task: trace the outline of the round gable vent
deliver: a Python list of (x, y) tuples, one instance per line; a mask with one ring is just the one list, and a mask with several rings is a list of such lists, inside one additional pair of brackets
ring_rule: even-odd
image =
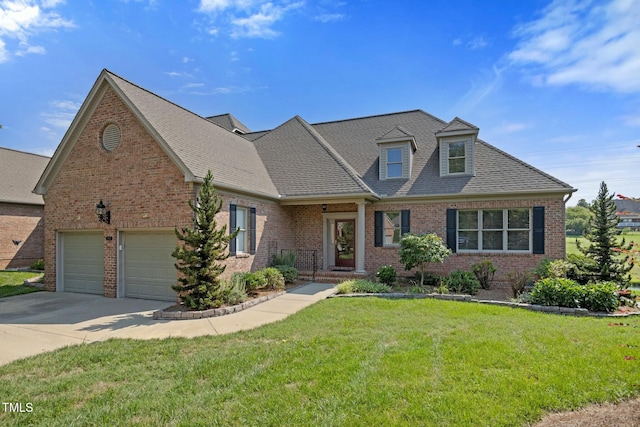
[(102, 144), (105, 149), (110, 152), (116, 149), (120, 141), (120, 129), (114, 124), (110, 124), (104, 129), (102, 137)]

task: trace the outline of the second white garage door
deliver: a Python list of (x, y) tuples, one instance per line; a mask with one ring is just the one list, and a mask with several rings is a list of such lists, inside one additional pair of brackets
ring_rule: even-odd
[(61, 233), (60, 237), (62, 244), (62, 259), (61, 270), (62, 288), (67, 292), (85, 293), (103, 295), (104, 265), (103, 238), (103, 232), (89, 232), (87, 233)]
[(175, 260), (171, 255), (177, 244), (177, 240), (174, 231), (153, 233), (147, 232), (123, 232), (124, 258), (124, 293), (126, 297), (176, 301), (176, 292), (170, 287), (177, 282), (177, 271), (174, 266)]

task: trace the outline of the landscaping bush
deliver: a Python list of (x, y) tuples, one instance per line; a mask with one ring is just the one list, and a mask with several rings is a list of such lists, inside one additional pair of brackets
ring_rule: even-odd
[(519, 298), (525, 291), (527, 285), (533, 282), (534, 274), (533, 272), (525, 271), (524, 272), (518, 271), (512, 271), (507, 273), (506, 277), (511, 287), (513, 295), (513, 298)]
[(338, 294), (361, 293), (387, 293), (391, 291), (391, 288), (387, 285), (381, 283), (377, 283), (366, 280), (349, 280), (339, 283), (337, 287), (338, 290)]
[(247, 300), (247, 293), (245, 287), (245, 282), (242, 275), (234, 274), (230, 279), (221, 281), (219, 290), (221, 299), (225, 304), (232, 305), (237, 305)]
[(271, 264), (274, 267), (282, 265), (286, 265), (294, 268), (295, 263), (296, 255), (294, 251), (287, 251), (289, 252), (284, 252), (279, 255), (274, 255)]
[(288, 265), (274, 265), (273, 267), (280, 271), (285, 281), (285, 284), (290, 284), (295, 283), (298, 278), (298, 271), (295, 267)]
[(529, 303), (550, 306), (557, 306), (575, 308), (584, 308), (591, 311), (600, 311), (611, 312), (616, 310), (619, 304), (619, 298), (617, 294), (618, 286), (613, 282), (603, 282), (586, 285), (581, 285), (574, 280), (563, 278), (547, 278), (537, 281), (529, 297)]
[(461, 293), (475, 295), (480, 287), (480, 283), (473, 273), (460, 270), (452, 271), (444, 280), (444, 283), (448, 290), (453, 293)]
[(587, 283), (595, 278), (591, 272), (595, 267), (595, 261), (581, 254), (569, 254), (567, 257), (567, 262), (571, 264), (571, 268), (567, 272), (567, 278), (574, 280), (580, 284), (586, 285)]
[(247, 293), (255, 292), (256, 290), (264, 288), (267, 284), (267, 280), (264, 275), (260, 274), (259, 275), (257, 271), (255, 272), (235, 273), (234, 276), (237, 274), (242, 277), (245, 284), (245, 288)]
[(620, 301), (617, 292), (619, 288), (617, 284), (614, 282), (609, 281), (586, 285), (584, 288), (581, 305), (582, 307), (592, 311), (613, 312), (618, 308)]
[(442, 278), (441, 276), (433, 272), (426, 271), (422, 273), (418, 270), (415, 275), (415, 279), (420, 282), (425, 286), (431, 286), (436, 287), (440, 285)]
[(44, 270), (44, 261), (43, 259), (39, 259), (30, 264), (30, 269), (35, 270)]
[(389, 286), (393, 285), (397, 279), (397, 273), (394, 267), (390, 265), (386, 265), (388, 266), (383, 266), (379, 268), (376, 275), (378, 282), (385, 284)]
[(472, 265), (472, 271), (478, 280), (482, 289), (490, 289), (491, 283), (493, 279), (494, 275), (497, 270), (493, 264), (491, 260), (483, 260), (483, 261), (476, 263)]
[(285, 288), (285, 282), (284, 278), (282, 274), (278, 269), (272, 267), (269, 267), (258, 270), (255, 274), (263, 277), (265, 283), (264, 288), (271, 290), (281, 290)]

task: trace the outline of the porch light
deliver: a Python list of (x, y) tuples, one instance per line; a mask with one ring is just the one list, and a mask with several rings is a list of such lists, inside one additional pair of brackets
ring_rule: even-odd
[(323, 212), (326, 212), (327, 208), (327, 204), (322, 204), (321, 207)]
[(101, 198), (99, 202), (96, 206), (96, 213), (99, 222), (103, 222), (107, 224), (110, 224), (110, 211), (108, 211), (103, 203), (102, 199)]

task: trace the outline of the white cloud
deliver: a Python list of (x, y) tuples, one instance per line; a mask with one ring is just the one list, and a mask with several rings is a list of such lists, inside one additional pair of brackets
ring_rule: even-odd
[(10, 51), (6, 43), (6, 39), (16, 39), (19, 45), (13, 48), (17, 57), (32, 53), (41, 54), (45, 53), (45, 48), (38, 45), (32, 45), (30, 40), (41, 32), (48, 31), (54, 31), (61, 28), (73, 28), (75, 23), (64, 18), (54, 11), (48, 10), (63, 2), (56, 0), (44, 0), (39, 3), (32, 0), (2, 0), (0, 4), (0, 62), (8, 61)]
[(466, 114), (472, 111), (488, 96), (497, 90), (501, 85), (503, 80), (502, 75), (503, 70), (495, 66), (490, 70), (484, 70), (481, 77), (472, 82), (472, 87), (460, 100), (455, 106), (456, 114)]
[(498, 127), (493, 130), (493, 133), (498, 134), (510, 134), (522, 131), (527, 129), (531, 127), (531, 125), (526, 123), (512, 122), (503, 122)]
[(581, 84), (597, 90), (610, 90), (622, 93), (640, 92), (640, 48), (640, 2), (633, 0), (612, 0), (605, 3), (580, 0), (555, 0), (543, 10), (540, 18), (517, 27), (514, 34), (519, 40), (518, 46), (508, 56), (512, 63), (523, 67), (535, 84), (554, 85)]
[(467, 47), (470, 49), (475, 50), (484, 48), (484, 47), (488, 46), (488, 43), (483, 37), (479, 36), (474, 38), (467, 43)]
[(622, 118), (623, 122), (628, 126), (633, 127), (640, 127), (640, 114), (636, 114), (638, 115), (629, 115)]
[(318, 15), (314, 17), (314, 20), (322, 23), (326, 23), (339, 21), (345, 19), (345, 15), (343, 14), (338, 13), (335, 13), (331, 14), (324, 14)]
[[(76, 114), (80, 107), (79, 103), (72, 101), (65, 100), (63, 101), (57, 100), (50, 102), (53, 111), (41, 113), (41, 117), (44, 117), (44, 122), (53, 127), (65, 130), (68, 129)], [(44, 127), (41, 129), (48, 132), (51, 132), (50, 128)]]
[(244, 0), (201, 0), (197, 10), (207, 15), (210, 19), (205, 32), (211, 35), (216, 36), (223, 32), (234, 38), (275, 38), (280, 34), (273, 27), (276, 23), (282, 20), (288, 12), (302, 7), (304, 3), (301, 1), (292, 3), (285, 0), (270, 1)]

